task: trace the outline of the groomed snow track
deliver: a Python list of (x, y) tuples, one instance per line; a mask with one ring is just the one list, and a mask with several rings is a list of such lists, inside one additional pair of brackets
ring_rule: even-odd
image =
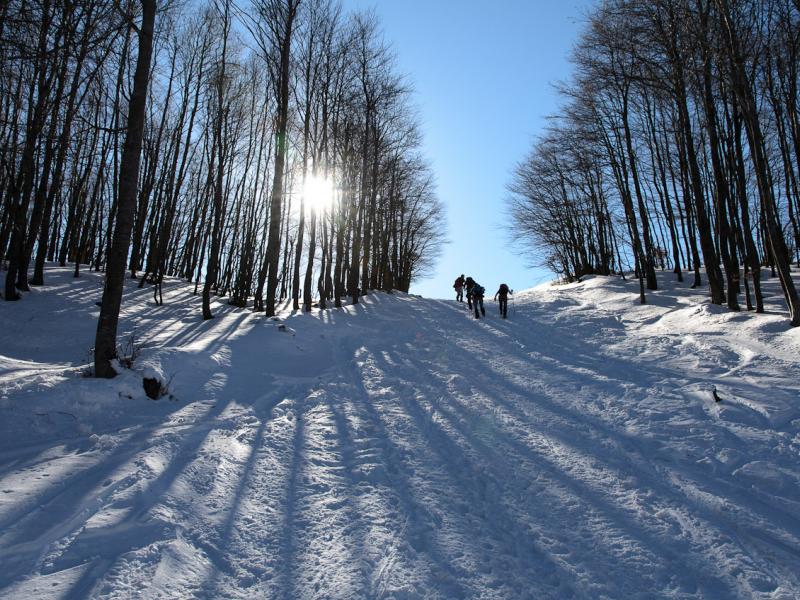
[[(11, 598), (798, 598), (800, 592), (800, 339), (781, 315), (730, 314), (664, 277), (649, 306), (637, 307), (635, 282), (599, 278), (570, 286), (542, 288), (518, 294), (508, 321), (488, 302), (488, 318), (475, 321), (457, 302), (372, 293), (356, 306), (307, 314), (282, 313), (280, 322), (218, 303), (214, 321), (200, 322), (198, 301), (187, 284), (170, 281), (162, 308), (152, 305), (148, 290), (128, 289), (124, 327), (145, 344), (136, 364), (164, 375), (175, 398), (149, 402), (137, 385), (137, 370), (109, 382), (80, 377), (94, 331), (100, 279), (91, 274), (72, 282), (68, 270), (51, 269), (48, 286), (0, 309), (0, 597)], [(778, 291), (771, 288), (775, 314), (780, 310)], [(712, 384), (724, 401), (713, 402)]]

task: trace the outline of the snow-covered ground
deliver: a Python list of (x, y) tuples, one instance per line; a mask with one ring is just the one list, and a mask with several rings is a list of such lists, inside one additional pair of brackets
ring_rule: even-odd
[[(0, 598), (799, 598), (800, 587), (800, 330), (789, 330), (775, 281), (768, 282), (769, 314), (730, 313), (664, 275), (648, 306), (637, 306), (637, 282), (602, 277), (567, 286), (545, 286), (517, 294), (507, 322), (487, 303), (488, 319), (475, 322), (461, 305), (400, 294), (372, 294), (357, 306), (303, 315), (284, 311), (279, 322), (219, 303), (214, 321), (200, 321), (199, 299), (185, 283), (169, 281), (162, 308), (132, 282), (126, 294), (121, 340), (143, 345), (133, 369), (109, 382), (83, 377), (94, 335), (102, 279), (90, 272), (75, 280), (68, 269), (50, 268), (47, 285), (16, 303), (0, 303)], [(141, 372), (161, 373), (171, 394), (152, 402), (141, 387)], [(723, 401), (713, 401), (712, 385)]]

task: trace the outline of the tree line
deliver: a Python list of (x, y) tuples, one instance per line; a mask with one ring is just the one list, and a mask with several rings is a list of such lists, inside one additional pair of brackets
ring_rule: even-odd
[(764, 311), (760, 276), (763, 267), (779, 278), (793, 326), (800, 326), (800, 300), (791, 271), (792, 262), (800, 263), (800, 115), (798, 109), (798, 69), (800, 65), (800, 1), (790, 0), (604, 0), (587, 15), (587, 25), (573, 52), (574, 78), (558, 87), (564, 102), (546, 131), (516, 168), (511, 181), (509, 209), (515, 235), (533, 255), (570, 281), (587, 274), (608, 274), (632, 269), (638, 277), (641, 303), (646, 303), (646, 290), (657, 290), (656, 269), (672, 269), (679, 281), (691, 276), (693, 288), (702, 285), (704, 271), (711, 301), (739, 311), (742, 294), (748, 310)]
[(140, 287), (150, 285), (159, 305), (164, 276), (177, 276), (195, 283), (195, 292), (202, 294), (202, 318), (212, 318), (211, 295), (227, 296), (229, 303), (274, 315), (278, 302), (291, 300), (294, 309), (339, 307), (346, 296), (354, 303), (369, 289), (408, 290), (411, 282), (431, 267), (441, 247), (443, 216), (430, 165), (421, 152), (421, 135), (410, 86), (399, 70), (373, 13), (346, 14), (335, 0), (199, 0), (183, 4), (157, 4), (155, 0), (11, 0), (0, 5), (0, 262), (6, 266), (4, 298), (15, 300), (32, 285), (43, 285), (47, 261), (74, 265), (75, 277), (85, 268), (107, 272), (94, 357), (98, 376), (114, 376), (109, 362), (116, 354), (116, 329), (125, 276), (138, 279)]

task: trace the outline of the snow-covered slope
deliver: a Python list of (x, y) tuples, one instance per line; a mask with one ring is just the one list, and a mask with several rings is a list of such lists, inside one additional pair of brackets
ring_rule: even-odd
[[(638, 307), (635, 282), (598, 278), (569, 286), (543, 287), (517, 294), (507, 322), (489, 304), (489, 318), (475, 322), (458, 303), (372, 293), (361, 305), (304, 315), (285, 312), (279, 322), (219, 303), (215, 320), (204, 323), (190, 285), (170, 281), (162, 308), (132, 282), (124, 303), (123, 342), (132, 330), (143, 347), (133, 370), (109, 382), (81, 377), (94, 334), (102, 280), (90, 272), (74, 281), (67, 270), (51, 269), (48, 286), (0, 309), (0, 598), (798, 598), (800, 590), (800, 330), (788, 330), (774, 282), (769, 285), (771, 315), (732, 314), (666, 277), (646, 307)], [(149, 401), (140, 385), (142, 372), (161, 373), (172, 397)], [(712, 385), (723, 401), (713, 401)]]

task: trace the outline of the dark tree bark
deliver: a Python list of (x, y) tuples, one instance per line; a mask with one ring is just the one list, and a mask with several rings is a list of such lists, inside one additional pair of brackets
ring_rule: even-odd
[(108, 265), (95, 342), (95, 376), (109, 378), (117, 374), (111, 363), (117, 355), (117, 329), (124, 285), (126, 261), (129, 247), (137, 194), (139, 170), (152, 51), (156, 6), (155, 0), (140, 0), (142, 8), (142, 17), (138, 35), (139, 46), (131, 96), (128, 109), (127, 130), (120, 167), (119, 188), (116, 216), (116, 225), (108, 258)]
[(272, 192), (270, 206), (270, 217), (266, 255), (267, 272), (265, 310), (267, 316), (275, 316), (280, 246), (281, 216), (283, 204), (285, 167), (288, 146), (287, 139), (288, 127), (290, 66), (293, 28), (300, 0), (273, 0), (282, 4), (275, 12), (282, 21), (275, 26), (279, 29), (280, 37), (278, 41), (279, 63), (277, 121), (274, 174), (272, 184)]

